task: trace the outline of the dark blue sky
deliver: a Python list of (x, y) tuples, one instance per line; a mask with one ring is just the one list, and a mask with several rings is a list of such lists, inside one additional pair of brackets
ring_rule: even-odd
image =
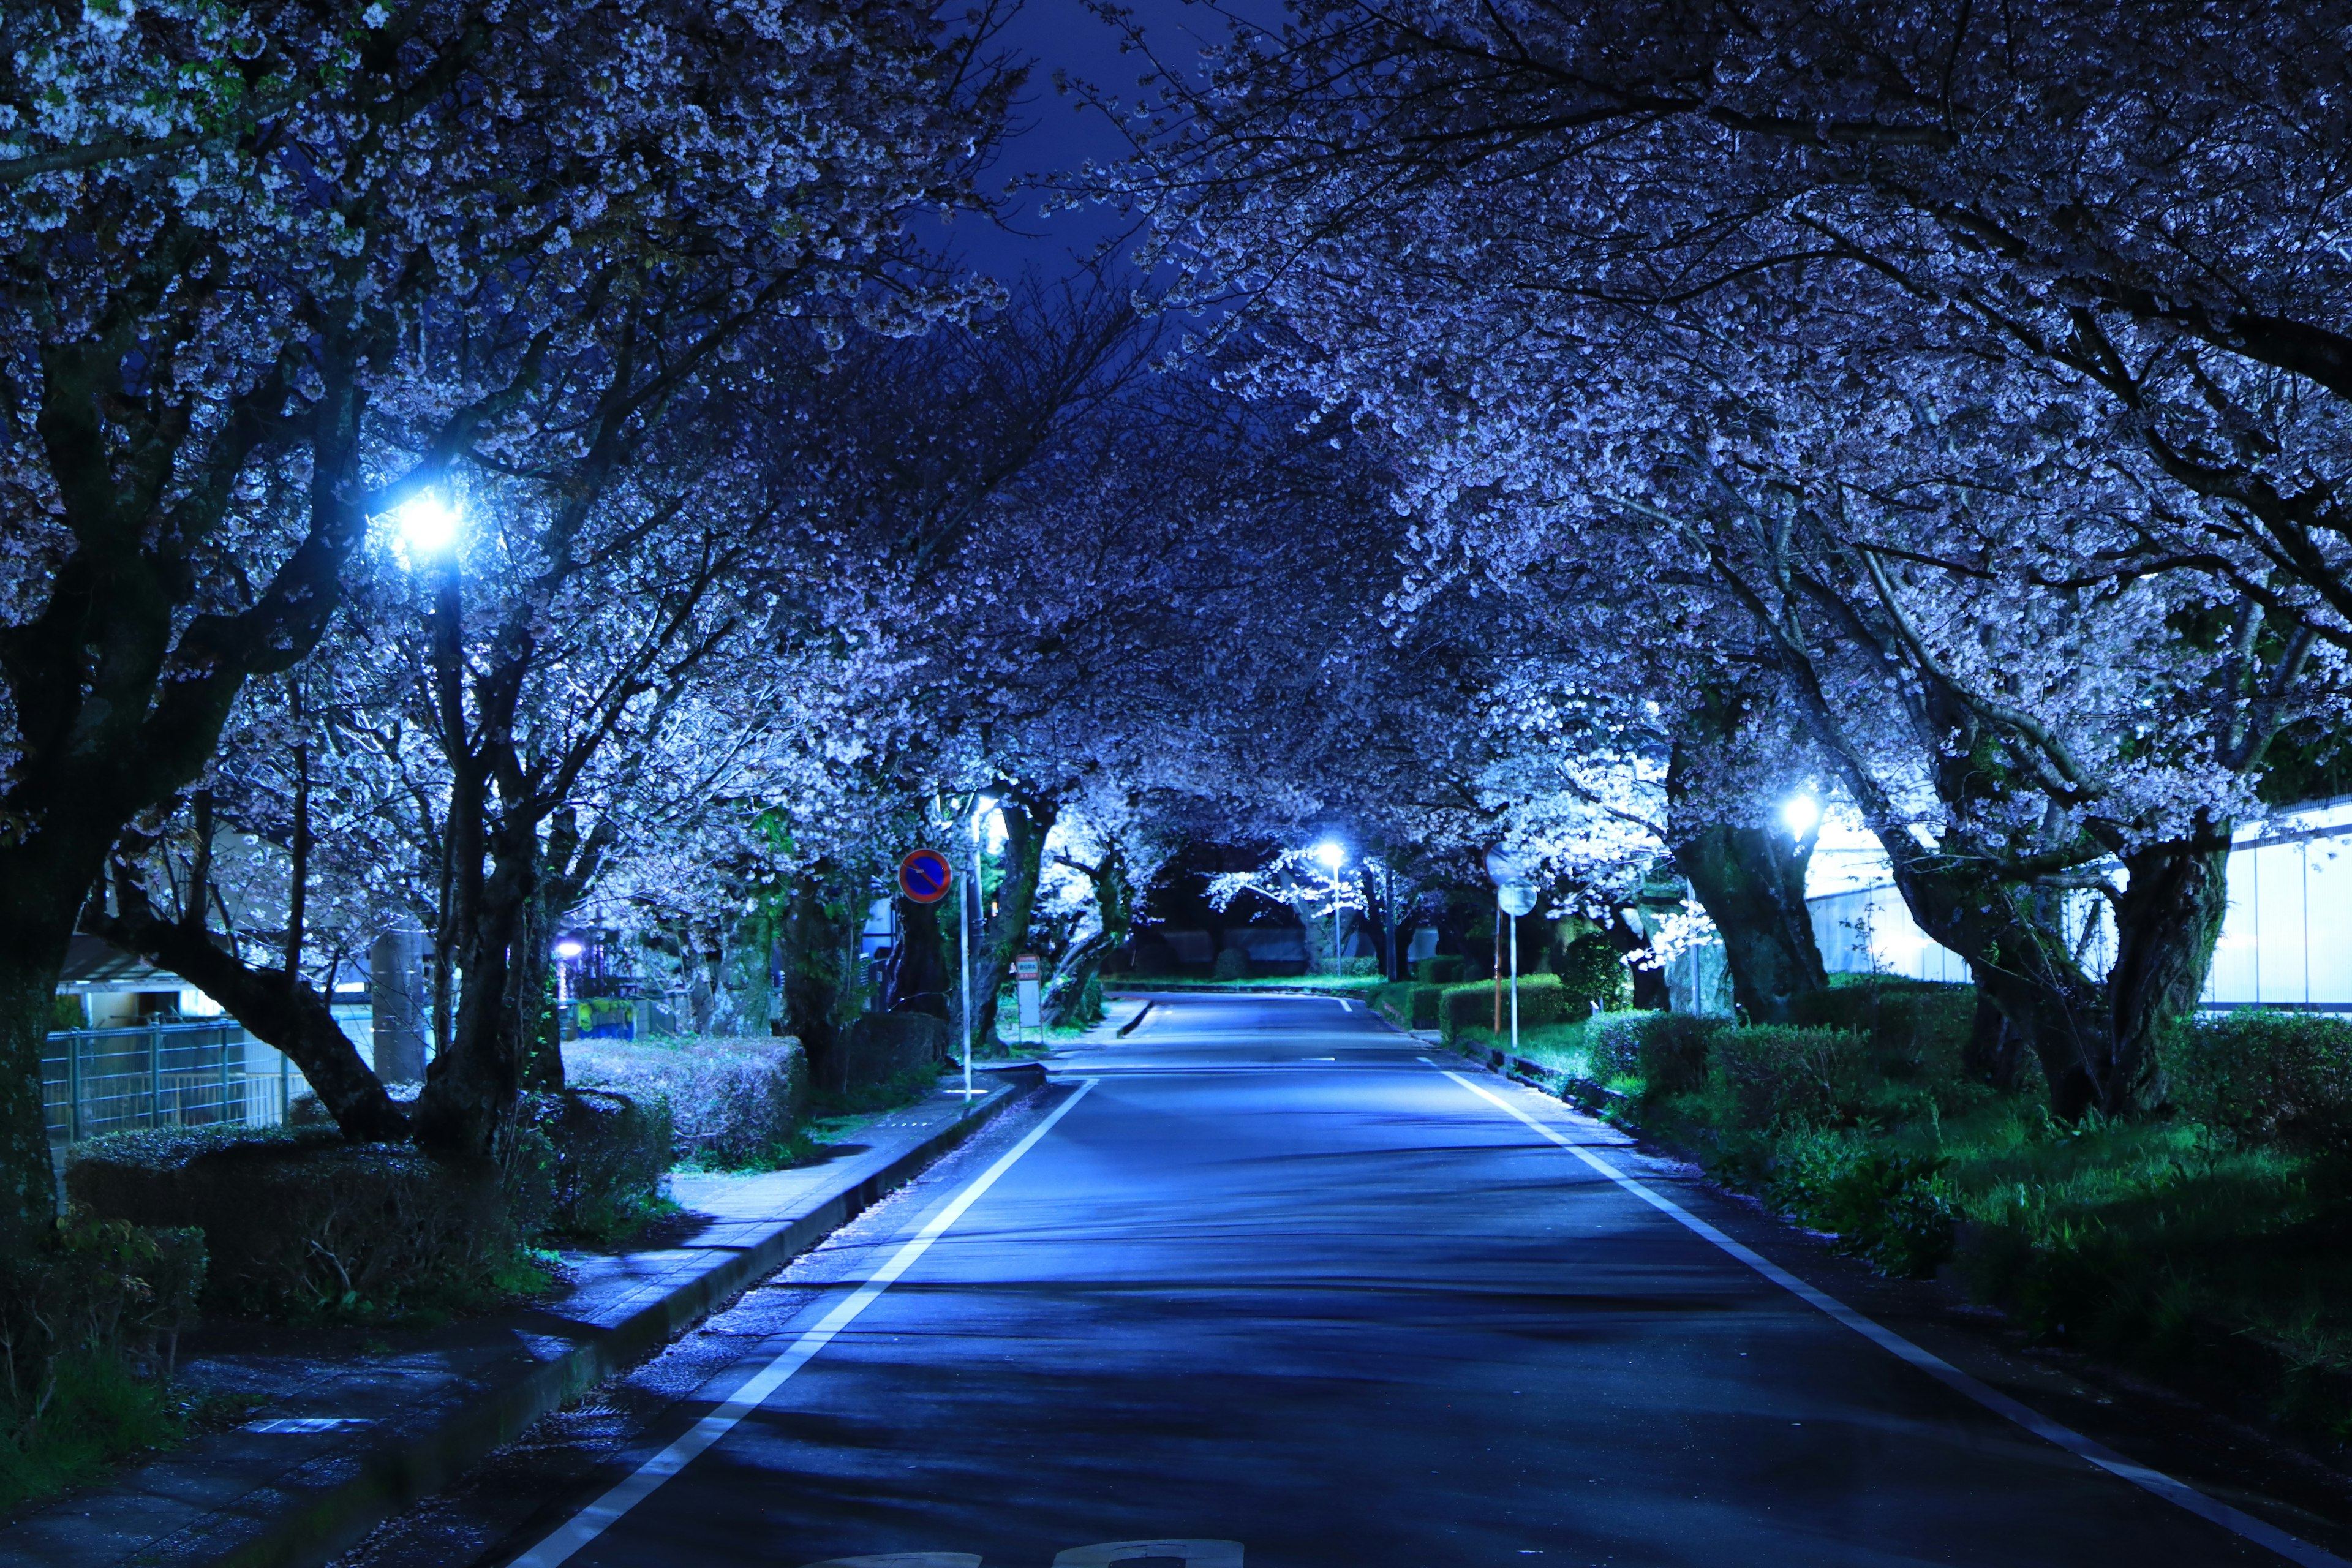
[[(1127, 100), (1137, 97), (1137, 79), (1146, 68), (1140, 56), (1119, 53), (1119, 37), (1075, 0), (1028, 0), (1003, 35), (1001, 47), (1033, 61), (1030, 80), (1014, 112), (1012, 136), (986, 181), (992, 192), (1016, 179), (1044, 178), (1076, 169), (1089, 160), (1113, 162), (1126, 152), (1125, 140), (1102, 114), (1055, 87), (1057, 69)], [(1129, 229), (1133, 220), (1114, 209), (1097, 205), (1042, 217), (1040, 193), (1028, 190), (1005, 205), (1003, 227), (964, 216), (940, 232), (951, 251), (970, 266), (1011, 284), (1029, 267), (1054, 279), (1076, 272), (1080, 258)], [(1223, 37), (1224, 23), (1211, 7), (1172, 0), (1129, 0), (1160, 58), (1171, 64), (1192, 62), (1202, 42)]]

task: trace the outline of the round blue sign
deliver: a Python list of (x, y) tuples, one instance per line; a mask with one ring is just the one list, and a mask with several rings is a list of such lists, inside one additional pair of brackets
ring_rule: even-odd
[(952, 883), (952, 870), (947, 858), (936, 850), (925, 848), (913, 851), (903, 858), (898, 867), (898, 882), (903, 895), (912, 902), (927, 905), (938, 902), (946, 896)]

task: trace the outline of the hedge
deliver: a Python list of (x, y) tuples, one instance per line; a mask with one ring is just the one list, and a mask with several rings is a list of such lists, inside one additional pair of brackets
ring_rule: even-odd
[(1873, 1066), (1885, 1076), (1898, 1079), (1926, 1075), (1958, 1073), (1973, 1025), (1977, 994), (1973, 985), (1872, 977), (1843, 984), (1800, 998), (1794, 1010), (1798, 1026), (1850, 1030), (1867, 1038)]
[(1370, 1004), (1379, 1013), (1401, 1027), (1412, 1030), (1434, 1029), (1438, 1026), (1441, 986), (1416, 982), (1393, 982), (1373, 988)]
[(1664, 1012), (1624, 1012), (1603, 1015), (1590, 1021), (1585, 1030), (1589, 1074), (1602, 1084), (1621, 1079), (1640, 1079), (1646, 1095), (1654, 1097), (1695, 1091), (1707, 1082), (1711, 1042), (1730, 1026), (1729, 1020)]
[[(199, 1228), (209, 1259), (203, 1296), (207, 1309), (272, 1316), (373, 1315), (408, 1303), (477, 1298), (513, 1268), (519, 1241), (500, 1167), (487, 1161), (468, 1166), (438, 1163), (413, 1147), (347, 1143), (331, 1128), (226, 1128), (148, 1130), (110, 1134), (79, 1144), (67, 1167), (67, 1186), (73, 1200), (94, 1214), (142, 1226)], [(544, 1199), (525, 1199), (521, 1207), (544, 1207)]]
[(563, 1047), (566, 1079), (576, 1086), (614, 1089), (644, 1102), (666, 1104), (673, 1135), (671, 1158), (721, 1169), (760, 1164), (788, 1141), (810, 1093), (805, 1058), (797, 1041), (787, 1037), (750, 1037), (640, 1042), (570, 1040)]
[(2221, 1131), (2242, 1142), (2352, 1152), (2352, 1021), (2305, 1014), (2249, 1009), (2189, 1020), (2175, 1030), (2162, 1052), (2175, 1103), (2189, 1118)]
[[(1450, 1044), (1465, 1027), (1493, 1029), (1497, 990), (1491, 980), (1442, 987), (1438, 1026)], [(1557, 975), (1523, 973), (1518, 982), (1518, 1018), (1523, 1028), (1555, 1024), (1562, 1020), (1566, 994)], [(1500, 991), (1503, 1029), (1507, 1032), (1511, 1016), (1510, 983), (1507, 977)]]

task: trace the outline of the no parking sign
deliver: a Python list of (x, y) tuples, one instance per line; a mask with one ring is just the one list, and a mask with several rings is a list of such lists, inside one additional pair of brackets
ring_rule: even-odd
[(898, 882), (901, 892), (909, 901), (923, 905), (934, 904), (945, 897), (952, 885), (952, 870), (945, 856), (934, 849), (919, 848), (906, 855), (898, 865)]

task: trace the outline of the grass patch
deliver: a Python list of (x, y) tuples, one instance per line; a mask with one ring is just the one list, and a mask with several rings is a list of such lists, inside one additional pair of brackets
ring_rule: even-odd
[(130, 1458), (176, 1445), (185, 1437), (195, 1402), (179, 1396), (161, 1377), (140, 1377), (121, 1356), (88, 1352), (63, 1358), (58, 1363), (53, 1394), (41, 1415), (11, 1437), (0, 1433), (0, 1513), (100, 1478)]
[(1605, 1113), (1689, 1154), (1727, 1184), (1748, 1191), (1892, 1274), (1924, 1275), (1950, 1265), (1958, 1280), (2043, 1341), (2078, 1346), (2151, 1369), (2261, 1390), (2276, 1414), (2340, 1439), (2352, 1436), (2352, 1155), (2342, 1130), (2352, 1125), (2352, 1024), (2294, 1016), (2273, 1026), (2248, 1014), (2187, 1025), (2167, 1050), (2176, 1104), (2171, 1114), (2134, 1121), (2056, 1121), (2038, 1090), (2008, 1096), (1967, 1079), (1959, 1062), (1971, 993), (1912, 986), (1879, 998), (1840, 995), (1824, 1012), (1825, 1027), (1744, 1027), (1660, 1015), (1615, 1015), (1522, 1038), (1522, 1055), (1620, 1091)]

